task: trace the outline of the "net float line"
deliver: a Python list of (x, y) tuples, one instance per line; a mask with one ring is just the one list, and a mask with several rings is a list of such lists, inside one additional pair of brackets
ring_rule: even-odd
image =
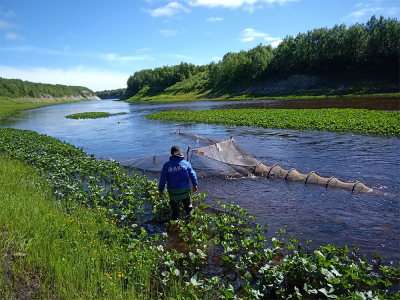
[(354, 183), (347, 183), (339, 180), (335, 177), (326, 178), (318, 175), (317, 172), (313, 171), (308, 174), (304, 174), (300, 173), (295, 169), (286, 170), (282, 168), (279, 164), (276, 164), (271, 167), (267, 166), (262, 163), (260, 163), (255, 170), (254, 175), (259, 176), (270, 178), (281, 178), (287, 181), (295, 181), (302, 182), (305, 184), (323, 185), (326, 188), (337, 188), (350, 190), (352, 193), (369, 192), (373, 190), (366, 186), (361, 182), (358, 181)]

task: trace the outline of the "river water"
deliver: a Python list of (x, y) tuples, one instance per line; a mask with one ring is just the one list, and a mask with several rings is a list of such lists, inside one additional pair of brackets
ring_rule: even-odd
[[(251, 215), (256, 216), (261, 224), (269, 223), (267, 236), (274, 236), (279, 229), (286, 229), (286, 239), (292, 236), (298, 239), (305, 245), (305, 239), (312, 240), (314, 247), (331, 243), (341, 246), (357, 244), (370, 261), (376, 251), (388, 264), (391, 260), (397, 267), (400, 261), (400, 154), (400, 139), (349, 133), (268, 129), (263, 128), (180, 123), (147, 120), (144, 115), (154, 112), (177, 110), (193, 110), (247, 108), (303, 108), (344, 107), (391, 110), (400, 110), (398, 99), (375, 99), (341, 99), (290, 100), (230, 101), (211, 101), (160, 103), (128, 103), (120, 101), (107, 100), (64, 104), (19, 112), (14, 118), (0, 122), (0, 126), (8, 126), (19, 129), (29, 129), (70, 143), (97, 157), (135, 157), (168, 154), (171, 146), (177, 143), (183, 150), (189, 145), (196, 148), (196, 142), (185, 137), (170, 134), (180, 128), (204, 136), (222, 140), (233, 136), (236, 142), (251, 155), (268, 166), (278, 163), (285, 169), (295, 168), (302, 173), (316, 172), (323, 177), (334, 176), (344, 182), (362, 181), (366, 186), (384, 192), (380, 194), (367, 193), (355, 195), (345, 190), (326, 189), (320, 186), (306, 185), (296, 182), (285, 182), (280, 179), (272, 179), (253, 177), (231, 179), (217, 178), (199, 178), (199, 189), (209, 194), (205, 201), (213, 205), (217, 199), (227, 203), (232, 201), (249, 211)], [(69, 114), (89, 111), (126, 112), (128, 114), (99, 119), (73, 120), (64, 117)]]

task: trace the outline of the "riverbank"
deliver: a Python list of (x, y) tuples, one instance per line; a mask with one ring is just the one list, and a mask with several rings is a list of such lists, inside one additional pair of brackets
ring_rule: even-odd
[(398, 82), (398, 73), (383, 74), (381, 70), (377, 69), (373, 71), (368, 69), (338, 73), (329, 73), (299, 74), (287, 76), (279, 75), (262, 78), (256, 80), (240, 82), (236, 84), (220, 83), (213, 83), (210, 79), (206, 72), (193, 76), (166, 88), (161, 88), (157, 86), (146, 85), (128, 98), (124, 95), (125, 99), (130, 102), (145, 101), (171, 101), (194, 100), (254, 100), (277, 99), (299, 99), (349, 97), (396, 97), (400, 99), (400, 88)]
[(233, 100), (231, 101), (240, 100), (274, 100), (297, 99), (322, 99), (349, 98), (377, 98), (384, 97), (398, 99), (400, 100), (400, 93), (389, 93), (367, 94), (356, 94), (334, 95), (296, 95), (290, 94), (283, 96), (268, 96), (248, 94), (242, 94), (238, 95), (234, 94), (224, 94), (217, 96), (211, 96), (207, 93), (201, 94), (190, 93), (186, 94), (180, 94), (176, 95), (172, 94), (159, 94), (151, 95), (140, 97), (132, 97), (123, 101), (132, 102), (176, 102), (183, 101), (181, 102), (192, 101), (220, 101)]
[(21, 110), (31, 109), (60, 104), (73, 103), (78, 102), (98, 100), (98, 99), (89, 98), (85, 98), (77, 100), (66, 100), (62, 98), (31, 98), (27, 97), (23, 98), (14, 98), (4, 97), (0, 96), (0, 120), (4, 120), (11, 117)]
[[(5, 194), (0, 203), (0, 229), (5, 246), (14, 245), (5, 252), (14, 259), (13, 266), (28, 278), (33, 270), (39, 279), (40, 293), (66, 299), (104, 298), (109, 299), (180, 299), (233, 299), (237, 297), (252, 299), (271, 298), (307, 297), (311, 299), (331, 298), (346, 299), (361, 297), (392, 299), (399, 297), (398, 286), (400, 267), (384, 266), (381, 257), (376, 253), (373, 265), (368, 264), (365, 258), (358, 254), (359, 248), (354, 244), (351, 256), (347, 246), (341, 248), (332, 244), (309, 251), (310, 240), (303, 247), (295, 237), (286, 237), (284, 229), (268, 238), (268, 223), (262, 226), (240, 206), (219, 201), (212, 208), (201, 201), (202, 194), (194, 195), (195, 210), (190, 222), (182, 220), (171, 228), (168, 224), (169, 216), (168, 198), (158, 199), (157, 194), (157, 183), (135, 173), (129, 175), (125, 169), (114, 163), (92, 159), (80, 148), (28, 130), (23, 131), (9, 128), (0, 128), (0, 152), (7, 161), (1, 160), (0, 179)], [(147, 234), (146, 229), (157, 220), (168, 227), (167, 232)], [(10, 158), (35, 167), (37, 173), (14, 161), (8, 164)], [(44, 197), (32, 197), (30, 191), (44, 191)], [(49, 182), (39, 178), (41, 174), (47, 174)], [(32, 266), (27, 273), (18, 267)], [(2, 286), (2, 291), (13, 291)], [(1, 271), (8, 269), (4, 263)], [(50, 187), (54, 194), (49, 195)]]
[[(50, 186), (38, 171), (15, 160), (0, 157), (0, 214), (0, 295), (8, 299), (150, 299), (156, 296), (159, 283), (151, 277), (156, 275), (154, 268), (158, 260), (158, 251), (145, 240), (145, 235), (131, 238), (129, 230), (117, 226), (102, 210), (94, 209), (72, 202), (68, 210), (54, 199)], [(182, 282), (172, 280), (170, 285), (164, 289), (165, 296), (177, 297), (178, 293), (173, 290), (183, 291)], [(138, 245), (128, 247), (127, 240)]]
[(150, 92), (146, 93), (140, 93), (126, 100), (128, 102), (164, 102), (187, 101), (210, 101), (243, 100), (269, 100), (292, 99), (320, 99), (351, 98), (377, 98), (381, 97), (399, 99), (400, 102), (400, 92), (380, 93), (365, 93), (361, 92), (343, 93), (335, 93), (335, 91), (331, 91), (323, 93), (319, 92), (310, 92), (305, 91), (294, 93), (284, 93), (284, 92), (272, 94), (259, 93), (255, 92), (247, 93), (246, 92), (240, 93), (225, 91), (223, 89), (219, 91), (214, 91), (210, 89), (206, 91), (186, 93), (170, 93), (166, 92), (158, 93), (154, 93)]

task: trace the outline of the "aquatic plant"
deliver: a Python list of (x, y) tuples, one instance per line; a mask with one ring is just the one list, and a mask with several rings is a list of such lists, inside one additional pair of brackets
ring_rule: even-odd
[[(77, 237), (70, 235), (62, 223), (58, 223), (55, 239), (59, 243), (69, 246), (72, 250), (54, 257), (54, 268), (49, 268), (49, 276), (57, 279), (52, 270), (59, 270), (63, 264), (60, 255), (71, 255), (73, 248), (82, 251), (81, 243), (91, 244), (93, 249), (98, 245), (88, 238), (87, 233), (99, 234), (99, 240), (118, 241), (118, 245), (107, 256), (106, 262), (99, 260), (88, 273), (105, 272), (104, 279), (119, 278), (112, 283), (127, 290), (142, 288), (144, 298), (161, 298), (175, 289), (174, 293), (169, 295), (171, 299), (269, 299), (273, 298), (322, 299), (399, 299), (398, 283), (400, 279), (400, 267), (383, 265), (383, 260), (377, 253), (372, 264), (358, 254), (358, 247), (354, 245), (352, 254), (347, 246), (342, 248), (331, 244), (309, 253), (307, 240), (307, 253), (302, 252), (300, 243), (293, 237), (287, 238), (285, 230), (281, 229), (278, 236), (267, 237), (268, 224), (262, 225), (244, 209), (234, 204), (219, 201), (211, 207), (200, 200), (206, 196), (203, 192), (193, 195), (195, 208), (190, 220), (167, 223), (167, 231), (160, 234), (144, 230), (151, 219), (169, 221), (169, 198), (158, 199), (157, 182), (127, 170), (114, 162), (98, 160), (72, 145), (28, 130), (23, 131), (10, 128), (0, 128), (0, 154), (7, 158), (16, 159), (27, 165), (35, 167), (46, 180), (54, 195), (57, 218), (52, 216), (55, 212), (49, 210), (46, 223), (55, 224), (52, 220), (74, 224), (80, 209), (94, 212), (98, 223), (110, 222), (113, 227), (109, 231), (95, 225), (73, 228), (77, 233)], [(102, 280), (91, 279), (101, 293), (108, 289)], [(113, 273), (103, 271), (102, 266), (119, 266), (119, 270), (113, 269)], [(146, 272), (145, 280), (135, 277), (141, 272)], [(209, 264), (215, 264), (217, 272), (210, 272)], [(171, 248), (167, 240), (172, 241), (175, 246)], [(30, 182), (30, 178), (21, 178), (21, 182), (25, 180)], [(82, 259), (88, 259), (88, 255), (82, 255)], [(128, 257), (120, 253), (129, 253)]]
[(149, 114), (146, 117), (150, 119), (157, 120), (188, 122), (245, 126), (258, 126), (268, 128), (290, 129), (301, 130), (321, 130), (341, 132), (350, 132), (388, 136), (395, 136), (400, 137), (400, 112), (396, 111), (378, 111), (362, 109), (230, 109), (228, 110), (177, 111), (162, 112)]
[(127, 114), (126, 112), (121, 112), (114, 114), (113, 114), (106, 112), (85, 112), (83, 113), (79, 113), (68, 115), (67, 114), (66, 118), (75, 119), (90, 119), (103, 118), (112, 116), (116, 115), (120, 115)]

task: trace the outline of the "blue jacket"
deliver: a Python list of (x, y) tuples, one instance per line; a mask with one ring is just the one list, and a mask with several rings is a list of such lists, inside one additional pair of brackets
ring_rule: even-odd
[(180, 189), (186, 187), (190, 189), (190, 183), (189, 178), (192, 182), (193, 187), (198, 185), (197, 176), (190, 163), (182, 158), (172, 156), (169, 161), (165, 163), (162, 169), (158, 190), (161, 192), (163, 191), (166, 183), (167, 183), (167, 190), (169, 191), (172, 189)]

